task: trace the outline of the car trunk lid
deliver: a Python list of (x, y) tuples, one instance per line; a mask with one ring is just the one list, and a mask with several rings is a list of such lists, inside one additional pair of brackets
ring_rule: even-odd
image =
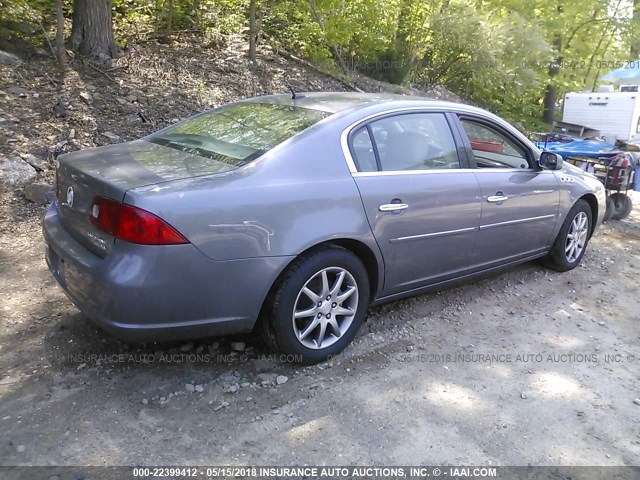
[(59, 156), (56, 177), (56, 195), (62, 222), (71, 235), (88, 249), (99, 256), (104, 256), (109, 253), (114, 241), (113, 236), (95, 227), (89, 220), (94, 197), (103, 196), (121, 202), (129, 189), (197, 176), (227, 171), (235, 167), (204, 157), (142, 140), (75, 152)]

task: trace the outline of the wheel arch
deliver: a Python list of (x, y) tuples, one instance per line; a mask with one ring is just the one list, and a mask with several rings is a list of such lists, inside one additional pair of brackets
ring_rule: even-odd
[(591, 224), (590, 228), (589, 237), (593, 236), (596, 226), (598, 217), (599, 209), (598, 201), (595, 195), (590, 193), (588, 193), (581, 196), (578, 200), (583, 200), (587, 202), (591, 209)]
[(293, 258), (282, 270), (273, 282), (263, 302), (259, 315), (258, 322), (264, 321), (266, 313), (275, 290), (289, 269), (291, 265), (301, 257), (323, 247), (333, 245), (341, 247), (347, 250), (356, 256), (363, 264), (367, 272), (370, 286), (370, 300), (373, 300), (382, 288), (383, 276), (383, 266), (372, 249), (362, 241), (351, 238), (339, 238), (335, 239), (330, 239), (316, 244), (306, 249)]
[(341, 247), (349, 251), (357, 257), (363, 264), (367, 271), (370, 287), (370, 299), (372, 300), (382, 288), (383, 274), (382, 258), (378, 258), (372, 248), (362, 241), (352, 238), (342, 238), (328, 239), (317, 243), (309, 247), (302, 251), (288, 263), (272, 284), (270, 291), (275, 287), (289, 268), (291, 264), (301, 257), (321, 248), (332, 245)]

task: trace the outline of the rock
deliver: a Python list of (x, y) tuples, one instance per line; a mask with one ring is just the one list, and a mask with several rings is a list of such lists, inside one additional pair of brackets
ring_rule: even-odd
[(38, 171), (42, 172), (49, 169), (49, 165), (47, 161), (36, 156), (32, 154), (21, 154), (20, 157), (30, 165)]
[(287, 382), (288, 381), (288, 377), (283, 375), (280, 375), (276, 377), (276, 383), (279, 385), (281, 385)]
[(121, 105), (126, 105), (127, 103), (127, 102), (124, 98), (118, 97), (116, 97), (116, 102)]
[(249, 397), (246, 398), (246, 402), (250, 402), (254, 399), (253, 398), (249, 396)]
[(222, 408), (223, 407), (228, 407), (230, 405), (229, 402), (223, 401), (221, 403)]
[(182, 345), (180, 348), (181, 351), (186, 353), (192, 350), (194, 346), (193, 342), (189, 342), (187, 343)]
[(119, 136), (111, 132), (102, 132), (101, 135), (107, 139), (112, 143), (117, 143), (122, 142), (122, 138)]
[(21, 87), (13, 86), (8, 88), (9, 92), (22, 98), (28, 97), (27, 96), (28, 92), (29, 91)]
[(601, 326), (605, 326), (606, 324), (604, 321), (600, 321), (598, 324)]
[(195, 391), (199, 393), (203, 393), (204, 391), (204, 387), (201, 385), (196, 385), (195, 387)]
[(25, 452), (26, 448), (24, 445), (21, 445), (17, 446), (17, 449), (18, 453), (22, 453)]
[(53, 108), (54, 113), (57, 118), (61, 118), (66, 116), (66, 109), (64, 105), (60, 100), (59, 102), (54, 105)]
[(87, 92), (81, 92), (79, 95), (79, 96), (84, 103), (88, 105), (90, 105), (93, 101), (92, 96)]
[(148, 405), (148, 399), (144, 398), (143, 400), (142, 398), (142, 404), (144, 405)]
[(521, 392), (521, 397), (522, 399), (526, 399), (528, 398), (527, 394), (523, 392), (522, 394)]
[(20, 58), (13, 54), (0, 50), (0, 64), (9, 65), (20, 65), (22, 64), (22, 60)]
[(132, 103), (137, 101), (137, 96), (135, 95), (129, 95), (125, 97), (125, 99), (126, 101)]
[(30, 201), (39, 205), (47, 205), (51, 203), (55, 200), (55, 193), (52, 185), (45, 183), (40, 183), (36, 182), (26, 186), (23, 193), (26, 199)]
[(36, 170), (30, 165), (18, 157), (10, 158), (4, 158), (0, 157), (0, 184), (12, 186), (26, 184), (35, 178), (37, 174)]
[(634, 399), (633, 403), (637, 405), (640, 405), (640, 398), (635, 398), (637, 399)]
[(231, 342), (231, 346), (232, 350), (238, 351), (240, 352), (244, 351), (246, 347), (245, 342)]
[(185, 388), (187, 392), (192, 393), (195, 391), (195, 386), (192, 384), (189, 383), (185, 385)]
[(0, 117), (0, 125), (8, 125), (13, 123), (17, 124), (21, 123), (21, 120), (17, 117), (9, 113), (5, 112), (3, 112), (4, 117)]
[(227, 391), (230, 393), (236, 393), (238, 391), (238, 387), (235, 385), (231, 385), (228, 389)]

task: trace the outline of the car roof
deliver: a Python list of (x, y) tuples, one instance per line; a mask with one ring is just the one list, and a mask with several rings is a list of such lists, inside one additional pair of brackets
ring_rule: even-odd
[(432, 107), (448, 109), (462, 104), (432, 99), (425, 97), (380, 93), (340, 92), (299, 92), (294, 100), (291, 94), (276, 94), (244, 99), (244, 101), (276, 104), (294, 106), (327, 112), (332, 114), (348, 109), (356, 110), (374, 104), (398, 102), (416, 102), (416, 104), (427, 104)]

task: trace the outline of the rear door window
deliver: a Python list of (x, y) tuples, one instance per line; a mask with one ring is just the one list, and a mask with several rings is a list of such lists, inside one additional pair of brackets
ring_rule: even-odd
[(355, 155), (360, 171), (375, 171), (378, 166), (373, 164), (376, 154), (379, 158), (379, 170), (385, 171), (423, 170), (442, 169), (459, 169), (460, 165), (454, 138), (444, 113), (411, 113), (391, 116), (371, 122), (368, 127), (368, 131), (372, 134), (374, 144), (369, 148), (365, 147), (366, 142), (360, 141), (361, 147), (357, 146), (359, 138), (365, 139), (367, 130), (364, 126), (352, 136), (352, 149)]

